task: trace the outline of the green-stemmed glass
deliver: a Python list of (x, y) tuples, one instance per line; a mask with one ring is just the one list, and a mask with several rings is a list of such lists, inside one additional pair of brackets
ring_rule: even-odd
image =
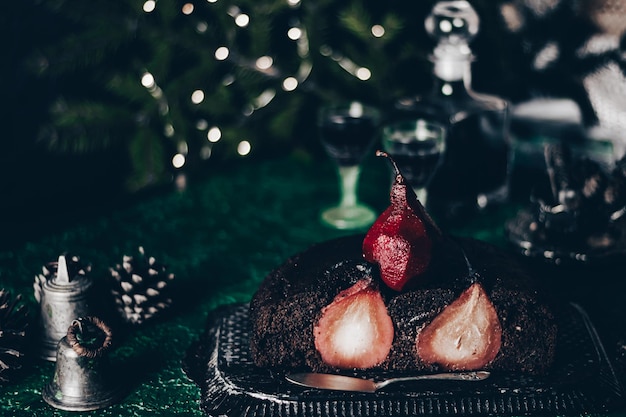
[(357, 188), (361, 167), (361, 163), (376, 138), (380, 121), (380, 111), (374, 107), (366, 105), (357, 101), (328, 105), (321, 108), (318, 115), (318, 125), (321, 143), (329, 156), (337, 164), (340, 183), (340, 203), (323, 211), (321, 217), (324, 223), (338, 229), (360, 229), (371, 225), (376, 218), (376, 211), (358, 201)]

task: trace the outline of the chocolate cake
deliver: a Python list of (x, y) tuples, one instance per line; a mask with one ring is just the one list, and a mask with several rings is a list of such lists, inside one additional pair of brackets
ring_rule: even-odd
[[(501, 346), (493, 361), (481, 368), (486, 369), (543, 373), (553, 361), (556, 333), (554, 318), (523, 269), (507, 256), (487, 244), (471, 239), (447, 240), (443, 245), (450, 252), (437, 260), (428, 273), (427, 284), (420, 288), (399, 293), (382, 285), (378, 286), (395, 328), (395, 337), (389, 354), (376, 368), (386, 370), (411, 371), (433, 371), (441, 369), (440, 365), (424, 363), (417, 354), (415, 347), (417, 333), (474, 282), (480, 282), (486, 289), (495, 308), (502, 328)], [(355, 235), (318, 244), (293, 257), (269, 274), (251, 301), (250, 316), (252, 325), (251, 342), (251, 353), (256, 364), (261, 367), (300, 368), (330, 372), (339, 369), (326, 363), (315, 347), (314, 327), (322, 315), (322, 309), (330, 304), (337, 294), (351, 287), (360, 280), (373, 276), (379, 280), (375, 266), (363, 260), (361, 247), (364, 235)], [(474, 271), (470, 276), (463, 258), (458, 256), (462, 248), (472, 263)]]
[(391, 205), (377, 220), (366, 235), (353, 235), (318, 244), (292, 257), (268, 275), (251, 300), (249, 313), (251, 322), (250, 351), (256, 366), (287, 369), (307, 369), (320, 372), (334, 372), (347, 369), (370, 369), (395, 372), (429, 372), (486, 369), (542, 374), (550, 367), (554, 359), (557, 328), (553, 314), (532, 279), (516, 261), (495, 247), (475, 239), (444, 236), (406, 185), (396, 166), (396, 178), (391, 194)]

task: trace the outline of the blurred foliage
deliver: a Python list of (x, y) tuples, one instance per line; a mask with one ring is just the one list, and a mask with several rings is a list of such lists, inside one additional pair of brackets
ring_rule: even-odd
[[(20, 0), (0, 4), (4, 56), (0, 80), (7, 108), (3, 113), (5, 132), (0, 175), (34, 176), (34, 172), (59, 170), (49, 161), (61, 155), (81, 155), (81, 160), (98, 159), (107, 170), (103, 173), (132, 191), (171, 181), (178, 171), (171, 164), (175, 153), (186, 155), (185, 173), (197, 172), (220, 161), (228, 163), (241, 159), (236, 147), (244, 139), (252, 144), (249, 158), (295, 152), (320, 153), (315, 134), (315, 111), (322, 102), (356, 99), (390, 110), (396, 98), (425, 92), (431, 85), (431, 64), (428, 57), (435, 43), (425, 32), (424, 20), (436, 1), (310, 0), (184, 0), (166, 1), (126, 0), (115, 2), (100, 0)], [(585, 109), (585, 92), (579, 79), (614, 55), (604, 54), (587, 61), (580, 58), (581, 46), (595, 30), (588, 15), (579, 13), (577, 3), (563, 1), (539, 2), (528, 0), (472, 0), (481, 20), (480, 32), (471, 45), (477, 59), (472, 70), (475, 89), (497, 94), (516, 102), (547, 91), (560, 96), (572, 95)], [(558, 56), (538, 71), (532, 62), (558, 44)], [(67, 171), (93, 171), (98, 163), (74, 165), (71, 159)], [(222, 136), (216, 144), (206, 139), (210, 128), (219, 127)], [(299, 82), (296, 89), (287, 91), (282, 83), (291, 76)], [(258, 67), (257, 58), (271, 57), (271, 67)], [(215, 58), (219, 47), (229, 48), (226, 60)], [(371, 29), (376, 25), (384, 27), (384, 35), (376, 37)], [(371, 77), (356, 77), (358, 68), (367, 68)], [(302, 31), (296, 40), (287, 35), (292, 27)], [(236, 20), (247, 15), (249, 23), (238, 27)], [(191, 99), (195, 91), (204, 95), (195, 105)], [(28, 187), (41, 179), (31, 179)]]
[[(186, 156), (185, 170), (194, 171), (214, 160), (238, 159), (237, 146), (242, 139), (252, 143), (252, 156), (316, 149), (314, 111), (322, 101), (359, 99), (386, 109), (398, 97), (423, 91), (429, 87), (431, 66), (428, 57), (434, 43), (425, 32), (423, 22), (434, 2), (352, 0), (348, 1), (318, 0), (291, 4), (285, 0), (202, 0), (159, 2), (130, 1), (25, 0), (18, 2), (3, 2), (2, 15), (9, 20), (11, 64), (5, 79), (14, 110), (9, 115), (16, 143), (31, 142), (48, 153), (93, 154), (116, 148), (123, 161), (115, 167), (129, 189), (134, 190), (172, 179), (171, 157), (178, 151)], [(508, 55), (514, 56), (515, 50), (506, 46), (495, 2), (485, 0), (473, 2), (483, 21), (481, 33), (475, 42), (478, 51), (481, 79), (490, 80), (486, 88), (506, 93)], [(207, 130), (216, 125), (223, 132), (219, 143), (208, 142)], [(285, 92), (282, 81), (291, 76), (299, 81), (297, 89)], [(255, 61), (266, 55), (273, 59), (270, 69), (258, 69)], [(372, 77), (362, 81), (353, 72), (360, 67), (369, 69)], [(226, 60), (215, 59), (216, 49), (225, 46), (230, 50)], [(239, 28), (234, 19), (243, 13), (249, 17), (249, 25)], [(302, 36), (294, 41), (287, 36), (290, 27), (302, 30)], [(196, 105), (190, 100), (194, 91), (203, 91), (204, 99)], [(383, 37), (373, 36), (372, 25), (381, 25), (386, 29)], [(142, 77), (151, 73), (155, 85), (142, 86)], [(144, 11), (152, 3), (154, 10)]]

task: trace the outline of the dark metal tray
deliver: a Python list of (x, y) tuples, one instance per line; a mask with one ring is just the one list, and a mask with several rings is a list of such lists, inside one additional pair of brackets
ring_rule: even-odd
[[(616, 376), (593, 326), (587, 315), (578, 305), (570, 304), (556, 311), (559, 328), (556, 361), (547, 375), (532, 376), (515, 373), (494, 373), (485, 381), (468, 383), (443, 381), (417, 382), (395, 385), (374, 394), (327, 391), (299, 387), (285, 381), (283, 373), (255, 367), (248, 351), (249, 325), (247, 304), (236, 304), (223, 307), (211, 313), (204, 336), (189, 348), (183, 364), (184, 371), (202, 388), (201, 408), (207, 414), (213, 416), (234, 416), (317, 417), (344, 416), (349, 417), (426, 415), (431, 416), (464, 415), (558, 415), (589, 413), (607, 413), (624, 405), (624, 391)], [(376, 379), (380, 374), (371, 372), (358, 374)]]

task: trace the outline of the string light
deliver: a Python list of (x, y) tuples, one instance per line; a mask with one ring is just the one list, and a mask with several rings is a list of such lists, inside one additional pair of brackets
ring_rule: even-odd
[(207, 133), (207, 138), (209, 142), (214, 143), (218, 142), (221, 138), (222, 134), (221, 130), (217, 127), (215, 126), (211, 128), (210, 128)]
[(368, 68), (359, 66), (349, 59), (338, 53), (335, 53), (328, 45), (324, 45), (320, 47), (320, 54), (324, 56), (329, 57), (334, 61), (338, 63), (339, 66), (352, 75), (359, 79), (364, 81), (370, 79), (372, 74)]
[(254, 111), (254, 107), (252, 104), (248, 104), (243, 108), (242, 113), (245, 117), (248, 117), (252, 115)]
[(141, 83), (144, 87), (149, 89), (154, 88), (155, 84), (155, 80), (152, 74), (148, 72), (147, 72), (145, 73), (144, 73), (141, 79)]
[(301, 29), (296, 27), (293, 27), (289, 29), (287, 33), (288, 38), (295, 41), (296, 40), (300, 39), (302, 35), (302, 31)]
[(169, 112), (169, 106), (166, 100), (164, 99), (160, 99), (158, 103), (159, 113), (162, 115), (167, 115)]
[(143, 11), (147, 13), (150, 13), (154, 11), (156, 7), (156, 1), (152, 0), (147, 0), (143, 5)]
[[(296, 90), (312, 73), (313, 65), (310, 55), (309, 42), (305, 28), (294, 18), (287, 29), (286, 35), (289, 40), (296, 42), (300, 65), (293, 75), (284, 74), (275, 62), (276, 56), (263, 55), (254, 60), (237, 54), (234, 48), (231, 53), (230, 46), (223, 45), (216, 48), (213, 57), (218, 61), (230, 60), (234, 66), (247, 68), (262, 74), (271, 79), (282, 79), (281, 86), (283, 91), (288, 92)], [(346, 71), (359, 80), (365, 81), (371, 79), (372, 73), (369, 68), (361, 66), (326, 46), (322, 46), (319, 51), (322, 55), (330, 58)], [(198, 119), (195, 123), (195, 129), (206, 133), (207, 140), (198, 151), (202, 159), (210, 159), (214, 143), (222, 141), (223, 132), (218, 126), (210, 126), (206, 119)], [(270, 104), (277, 95), (276, 90), (268, 88), (243, 106), (242, 113), (246, 117), (251, 115), (257, 110)], [(249, 26), (251, 21), (250, 15), (243, 13), (239, 6), (229, 5), (226, 13), (230, 16), (237, 27), (244, 28)], [(150, 91), (153, 96), (164, 95), (151, 73), (147, 72), (142, 75), (141, 84)], [(186, 142), (179, 142), (178, 153), (172, 157), (172, 164), (176, 169), (185, 166), (188, 149)], [(237, 145), (237, 153), (242, 156), (248, 156), (253, 148), (249, 140), (241, 140)], [(190, 99), (193, 104), (199, 105), (207, 99), (204, 90), (198, 89), (191, 92)], [(384, 37), (386, 31), (382, 25), (377, 24), (370, 26), (371, 36), (378, 38)], [(195, 23), (196, 33), (203, 34), (209, 31), (209, 24), (205, 21), (201, 20)], [(226, 73), (220, 83), (226, 87), (232, 85), (236, 80), (234, 73)], [(182, 5), (181, 12), (187, 16), (195, 12), (194, 4), (190, 1)], [(148, 13), (156, 8), (156, 0), (145, 0), (144, 9)], [(166, 137), (174, 137), (174, 126), (168, 122), (164, 129)], [(285, 0), (290, 7), (299, 7), (302, 0)], [(162, 99), (158, 103), (169, 111), (166, 100)], [(205, 0), (209, 3), (217, 3), (219, 0)], [(451, 27), (455, 22), (447, 22)]]
[(282, 87), (284, 91), (292, 91), (296, 89), (298, 85), (298, 82), (296, 78), (292, 77), (288, 77), (283, 80)]
[(185, 156), (179, 153), (178, 153), (174, 155), (172, 159), (172, 164), (174, 167), (174, 168), (178, 169), (183, 167), (186, 161), (186, 160)]
[(196, 26), (196, 31), (199, 33), (205, 33), (208, 29), (208, 24), (205, 22), (198, 22)]
[(207, 129), (208, 127), (208, 123), (205, 119), (201, 119), (196, 122), (196, 129), (202, 131)]
[(258, 96), (254, 101), (254, 108), (255, 110), (266, 106), (272, 101), (276, 94), (276, 91), (273, 89), (267, 89)]
[(202, 103), (204, 101), (205, 95), (203, 91), (201, 90), (196, 90), (192, 93), (191, 98), (192, 103), (197, 105), (198, 104)]
[(303, 59), (309, 56), (309, 45), (307, 36), (306, 31), (301, 29), (301, 34), (298, 40), (297, 41), (298, 55)]
[(222, 85), (227, 86), (228, 86), (234, 83), (235, 79), (235, 77), (231, 74), (227, 74), (222, 80)]
[(228, 48), (224, 46), (217, 48), (215, 52), (215, 58), (218, 60), (222, 61), (228, 58), (230, 52)]
[(261, 56), (263, 57), (259, 57), (256, 61), (256, 67), (260, 70), (266, 70), (270, 68), (273, 64), (273, 60), (271, 57), (267, 56)]
[(187, 3), (182, 6), (182, 13), (186, 15), (189, 15), (193, 13), (194, 9), (194, 5), (191, 3)]
[(355, 74), (357, 78), (364, 81), (370, 79), (371, 77), (371, 72), (368, 68), (362, 67), (356, 70)]
[(175, 180), (176, 189), (181, 192), (187, 189), (187, 176), (182, 172), (181, 172), (176, 175)]
[(245, 27), (249, 25), (250, 19), (248, 15), (243, 13), (238, 15), (235, 18), (235, 24), (240, 27)]
[(376, 24), (378, 25), (373, 25), (371, 28), (371, 32), (374, 37), (380, 38), (385, 35), (385, 31), (384, 26)]
[(242, 140), (238, 145), (237, 147), (237, 151), (239, 155), (244, 156), (248, 155), (250, 153), (251, 149), (251, 143), (246, 140)]
[(304, 61), (299, 68), (297, 76), (297, 79), (301, 82), (302, 82), (307, 79), (311, 72), (313, 67), (311, 62), (308, 61)]
[(204, 160), (206, 160), (210, 158), (212, 154), (212, 147), (209, 145), (205, 145), (204, 147), (203, 145), (200, 151), (200, 157)]

